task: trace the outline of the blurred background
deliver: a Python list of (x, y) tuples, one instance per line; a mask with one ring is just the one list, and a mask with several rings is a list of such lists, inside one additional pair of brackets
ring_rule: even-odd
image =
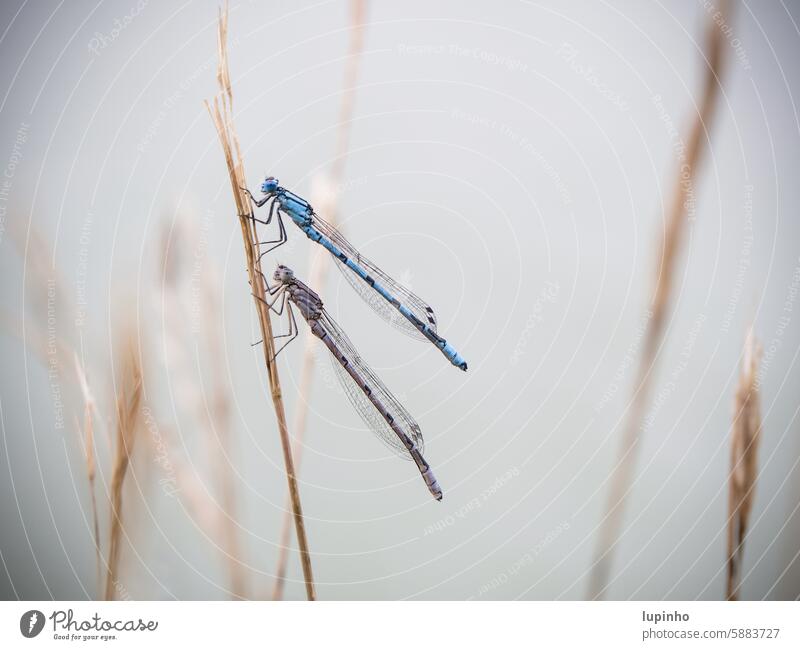
[[(362, 252), (436, 308), (440, 332), (468, 359), (469, 372), (456, 371), (432, 346), (403, 336), (376, 317), (333, 268), (316, 290), (365, 358), (420, 423), (445, 500), (433, 502), (412, 464), (397, 459), (365, 428), (338, 386), (326, 350), (313, 346), (314, 384), (300, 386), (308, 329), (277, 360), (290, 424), (307, 408), (299, 483), (320, 599), (585, 599), (646, 332), (666, 217), (707, 72), (704, 37), (718, 10), (712, 2), (403, 2), (278, 2), (230, 4), (229, 50), (235, 118), (251, 190), (266, 176), (333, 212), (344, 233)], [(224, 157), (204, 101), (216, 96), (217, 2), (4, 2), (1, 7), (0, 276), (2, 291), (0, 446), (0, 595), (7, 599), (80, 599), (104, 596), (117, 432), (115, 399), (124, 391), (129, 349), (141, 366), (141, 395), (124, 486), (115, 597), (139, 599), (270, 598), (273, 590), (286, 502), (286, 481), (258, 332)], [(800, 428), (798, 424), (800, 132), (796, 95), (800, 90), (800, 4), (740, 2), (716, 27), (722, 34), (723, 66), (716, 112), (702, 136), (706, 154), (695, 172), (670, 301), (639, 438), (637, 458), (604, 597), (619, 599), (724, 599), (731, 429), (745, 338), (750, 325), (764, 349), (758, 377), (762, 422), (757, 482), (742, 570), (742, 599), (794, 599), (800, 595)], [(333, 266), (289, 223), (289, 243), (264, 260), (265, 272), (281, 261), (303, 279)], [(285, 598), (305, 598), (294, 535), (290, 536)], [(101, 558), (96, 558), (92, 495), (97, 505)]]

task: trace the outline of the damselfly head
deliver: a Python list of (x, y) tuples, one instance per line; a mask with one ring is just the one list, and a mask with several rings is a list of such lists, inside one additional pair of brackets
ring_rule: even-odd
[(279, 185), (278, 179), (271, 176), (268, 176), (264, 181), (261, 186), (262, 193), (267, 194), (273, 194), (277, 189)]
[(294, 274), (292, 270), (284, 265), (278, 265), (274, 273), (273, 278), (276, 281), (283, 283), (290, 282), (294, 278)]

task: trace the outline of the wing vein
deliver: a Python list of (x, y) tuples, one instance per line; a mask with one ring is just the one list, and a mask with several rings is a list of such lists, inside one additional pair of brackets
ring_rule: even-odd
[[(389, 414), (413, 441), (422, 453), (424, 445), (423, 435), (416, 421), (382, 382), (359, 354), (345, 333), (324, 309), (320, 322), (332, 340), (344, 355), (351, 366), (370, 388), (373, 394), (383, 405)], [(360, 387), (338, 361), (332, 356), (332, 361), (338, 378), (349, 400), (367, 426), (393, 451), (406, 459), (410, 459), (409, 452), (391, 427)]]
[[(357, 249), (331, 224), (314, 213), (313, 224), (321, 233), (327, 237), (351, 259), (365, 269), (371, 277), (381, 284), (422, 322), (428, 325), (433, 332), (437, 332), (437, 319), (434, 311), (425, 301), (388, 275), (369, 259), (359, 253)], [(377, 292), (337, 259), (337, 266), (346, 279), (361, 297), (381, 318), (400, 331), (410, 336), (424, 338), (424, 335)]]

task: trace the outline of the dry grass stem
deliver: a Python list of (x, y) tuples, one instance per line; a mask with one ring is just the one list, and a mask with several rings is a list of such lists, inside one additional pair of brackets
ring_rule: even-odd
[[(726, 52), (726, 41), (722, 30), (710, 19), (707, 28), (705, 59), (703, 63), (705, 71), (701, 100), (691, 126), (681, 167), (676, 176), (673, 192), (664, 219), (665, 226), (660, 247), (656, 281), (650, 309), (651, 316), (644, 336), (641, 356), (617, 463), (612, 472), (605, 518), (601, 524), (589, 586), (589, 596), (593, 599), (602, 598), (607, 587), (615, 547), (618, 542), (626, 498), (629, 491), (635, 466), (640, 429), (648, 403), (657, 355), (661, 345), (671, 302), (673, 281), (678, 277), (678, 262), (687, 227), (686, 208), (691, 201), (697, 171), (707, 142), (720, 88), (719, 77)], [(729, 24), (731, 2), (720, 2), (719, 10)]]
[[(366, 13), (366, 0), (351, 0), (351, 38), (344, 79), (335, 153), (329, 175), (323, 172), (313, 180), (311, 203), (333, 225), (338, 226), (338, 204), (339, 188), (343, 177), (344, 163), (349, 145), (355, 95), (355, 91), (364, 39), (364, 25)], [(316, 338), (307, 336), (302, 360), (299, 387), (300, 399), (295, 409), (293, 425), (294, 438), (293, 451), (296, 468), (300, 468), (308, 417), (309, 399), (313, 382)], [(272, 596), (272, 600), (281, 600), (283, 596), (288, 560), (291, 531), (291, 510), (288, 502), (286, 503), (279, 539), (275, 581)], [(309, 286), (321, 290), (325, 283), (328, 267), (328, 252), (313, 246), (310, 255)]]
[[(90, 492), (93, 528), (96, 557), (96, 570), (99, 581), (101, 574), (101, 548), (98, 509), (95, 491), (96, 463), (94, 433), (94, 416), (96, 408), (95, 401), (89, 387), (85, 371), (76, 352), (74, 358), (75, 371), (78, 378), (84, 405), (83, 440), (85, 459)], [(80, 430), (80, 426), (76, 427)]]
[[(85, 368), (80, 356), (71, 341), (76, 339), (75, 332), (63, 326), (58, 327), (53, 334), (47, 333), (41, 324), (48, 322), (49, 301), (60, 300), (68, 294), (62, 290), (63, 282), (56, 269), (44, 261), (52, 257), (44, 253), (51, 248), (38, 230), (31, 224), (25, 233), (20, 225), (11, 229), (12, 240), (25, 264), (26, 274), (30, 276), (27, 286), (31, 294), (28, 304), (33, 314), (32, 321), (23, 318), (22, 323), (16, 323), (6, 312), (0, 313), (0, 324), (11, 334), (15, 335), (26, 345), (30, 345), (45, 367), (64, 358), (73, 358), (72, 367), (82, 400), (83, 425), (78, 420), (76, 408), (75, 427), (81, 439), (89, 487), (92, 516), (93, 540), (95, 548), (97, 581), (102, 581), (102, 557), (99, 516), (96, 495), (96, 483), (97, 467), (95, 439), (95, 422), (100, 420), (98, 406), (90, 389)], [(74, 324), (75, 304), (61, 303), (61, 314), (67, 316), (61, 321)], [(106, 429), (106, 435), (110, 441), (110, 435)]]
[(115, 588), (118, 583), (121, 536), (123, 530), (122, 503), (122, 491), (128, 470), (138, 428), (142, 393), (142, 371), (139, 358), (133, 344), (132, 338), (126, 344), (125, 358), (123, 362), (122, 375), (116, 400), (116, 442), (111, 481), (111, 492), (110, 527), (105, 594), (105, 600), (114, 600)]
[(727, 585), (726, 596), (728, 600), (737, 600), (739, 595), (744, 546), (756, 485), (758, 470), (757, 456), (761, 433), (760, 401), (756, 381), (756, 377), (761, 351), (751, 329), (746, 339), (742, 366), (734, 403), (734, 416), (731, 432), (731, 467), (729, 481), (729, 495)]
[(232, 117), (232, 92), (227, 57), (227, 28), (228, 12), (227, 8), (220, 14), (218, 39), (219, 61), (217, 78), (222, 93), (208, 107), (219, 136), (229, 173), (230, 181), (242, 233), (250, 285), (258, 315), (263, 344), (264, 355), (284, 459), (285, 470), (308, 600), (315, 600), (315, 590), (310, 556), (306, 535), (299, 492), (279, 378), (274, 360), (274, 344), (270, 314), (266, 304), (266, 290), (258, 252), (258, 238), (249, 200), (241, 188), (246, 187), (246, 179), (241, 152)]
[[(96, 576), (100, 586), (102, 578), (102, 552), (100, 534), (99, 514), (96, 496), (96, 482), (97, 468), (95, 438), (95, 421), (103, 421), (98, 416), (98, 408), (89, 389), (85, 372), (78, 356), (62, 339), (56, 342), (56, 349), (70, 352), (74, 357), (75, 377), (80, 388), (83, 400), (83, 425), (75, 414), (74, 419), (75, 429), (81, 439), (88, 480), (92, 515), (93, 542), (96, 559)], [(0, 311), (0, 329), (17, 338), (34, 352), (44, 367), (48, 366), (49, 358), (47, 337), (35, 323), (26, 323), (24, 336), (22, 326), (13, 319), (4, 311)], [(98, 593), (102, 592), (102, 586), (98, 587)]]
[[(32, 294), (28, 304), (34, 316), (23, 323), (0, 309), (0, 328), (24, 342), (40, 359), (45, 367), (50, 363), (54, 344), (57, 358), (73, 358), (71, 366), (81, 399), (80, 407), (75, 408), (75, 427), (80, 437), (89, 485), (92, 525), (98, 577), (102, 582), (98, 593), (110, 596), (107, 588), (109, 567), (114, 566), (113, 575), (118, 573), (119, 540), (122, 530), (121, 525), (110, 535), (118, 540), (114, 549), (109, 551), (109, 560), (104, 562), (100, 529), (101, 525), (96, 495), (98, 465), (96, 435), (99, 429), (104, 431), (109, 447), (114, 453), (114, 478), (110, 491), (113, 527), (114, 523), (113, 513), (122, 511), (114, 503), (114, 496), (121, 500), (121, 478), (127, 469), (125, 450), (119, 443), (119, 425), (116, 440), (113, 439), (96, 399), (90, 388), (85, 365), (62, 328), (58, 328), (54, 341), (49, 340), (40, 323), (47, 322), (46, 306), (42, 297), (50, 287), (55, 287), (55, 296), (67, 295), (58, 289), (64, 284), (51, 267), (41, 263), (43, 251), (47, 250), (46, 242), (32, 227), (29, 236), (16, 229), (14, 240), (21, 256), (25, 260), (26, 236), (31, 240), (27, 248), (37, 249), (36, 262), (25, 266), (31, 277), (27, 287)], [(219, 509), (209, 498), (205, 488), (181, 456), (169, 453), (170, 462), (174, 468), (181, 500), (190, 512), (194, 521), (213, 539), (225, 540), (224, 522)], [(211, 411), (216, 413), (222, 401), (218, 388), (216, 388)], [(174, 281), (175, 274), (180, 272), (179, 265), (174, 265), (164, 274), (168, 281)], [(157, 447), (159, 438), (146, 436), (156, 454), (164, 452)], [(172, 332), (172, 339), (185, 340), (185, 331)], [(158, 426), (166, 438), (174, 438), (169, 428)], [(74, 311), (74, 305), (66, 304), (63, 310), (68, 314)], [(240, 584), (239, 578), (232, 578), (232, 585)], [(173, 368), (175, 359), (168, 359), (168, 365)], [(197, 411), (199, 406), (193, 403), (190, 407)], [(220, 422), (224, 418), (215, 416), (215, 421)], [(65, 322), (73, 322), (72, 318), (64, 318)], [(168, 324), (176, 320), (167, 318)], [(161, 440), (161, 444), (166, 445), (166, 440)], [(82, 411), (82, 425), (79, 415)], [(185, 326), (184, 319), (179, 325)]]

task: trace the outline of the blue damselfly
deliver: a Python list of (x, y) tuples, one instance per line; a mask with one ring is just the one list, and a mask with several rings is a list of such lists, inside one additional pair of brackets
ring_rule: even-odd
[[(271, 201), (267, 220), (253, 219), (268, 226), (275, 217), (278, 222), (278, 239), (259, 243), (270, 246), (260, 254), (265, 255), (286, 242), (287, 237), (282, 215), (288, 216), (309, 238), (326, 248), (339, 263), (339, 267), (345, 277), (369, 306), (385, 320), (402, 331), (414, 335), (421, 335), (435, 345), (452, 364), (466, 371), (467, 363), (446, 340), (437, 334), (437, 322), (433, 309), (424, 301), (392, 278), (359, 252), (338, 230), (315, 213), (309, 202), (279, 185), (278, 180), (269, 176), (261, 185), (262, 198), (257, 200), (244, 188), (253, 203), (259, 208)], [(398, 311), (403, 318), (395, 317)]]

